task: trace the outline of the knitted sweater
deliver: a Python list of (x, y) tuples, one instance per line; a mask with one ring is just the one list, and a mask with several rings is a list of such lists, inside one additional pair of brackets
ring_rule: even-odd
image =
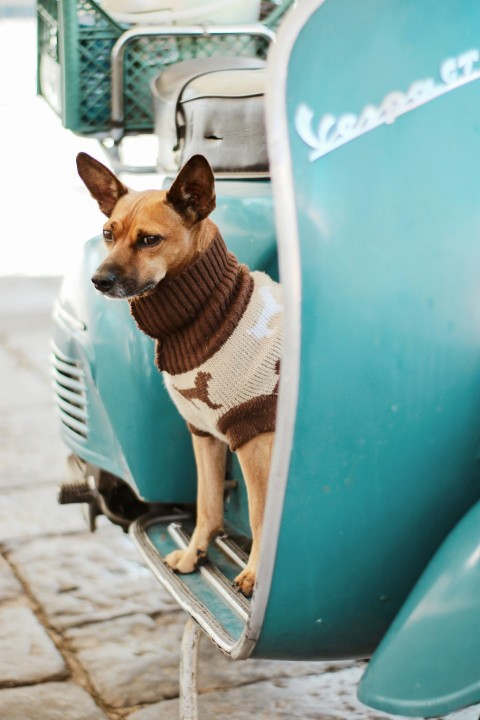
[(166, 387), (172, 399), (193, 433), (218, 437), (229, 444), (233, 451), (257, 435), (275, 430), (275, 423), (282, 339), (282, 313), (281, 287), (264, 273), (251, 272), (228, 251), (221, 237), (218, 233), (205, 252), (190, 266), (178, 276), (163, 280), (151, 294), (130, 300), (132, 314), (140, 329), (156, 340), (156, 364), (163, 373)]

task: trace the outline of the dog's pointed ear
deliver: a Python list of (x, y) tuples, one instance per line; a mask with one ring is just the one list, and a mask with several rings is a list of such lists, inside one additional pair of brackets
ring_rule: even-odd
[(190, 226), (205, 218), (213, 211), (216, 203), (214, 181), (214, 176), (211, 168), (205, 157), (201, 155), (194, 155), (183, 167), (167, 194), (166, 199)]
[(83, 152), (78, 154), (76, 160), (78, 173), (94, 199), (97, 200), (100, 210), (109, 218), (118, 200), (128, 192), (128, 188), (104, 165), (92, 157)]

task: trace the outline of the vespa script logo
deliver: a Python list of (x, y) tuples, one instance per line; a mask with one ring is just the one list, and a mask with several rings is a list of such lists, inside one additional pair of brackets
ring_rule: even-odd
[(448, 58), (441, 64), (439, 72), (442, 83), (438, 83), (432, 78), (417, 81), (412, 84), (406, 92), (396, 91), (390, 93), (384, 98), (379, 107), (370, 104), (365, 107), (359, 116), (350, 113), (337, 117), (328, 113), (320, 118), (316, 135), (312, 125), (314, 113), (306, 104), (299, 105), (295, 117), (295, 127), (302, 140), (312, 149), (308, 159), (312, 162), (343, 145), (384, 124), (391, 124), (400, 116), (417, 108), (448, 92), (480, 78), (480, 70), (477, 66), (480, 60), (480, 53), (477, 48), (453, 58)]

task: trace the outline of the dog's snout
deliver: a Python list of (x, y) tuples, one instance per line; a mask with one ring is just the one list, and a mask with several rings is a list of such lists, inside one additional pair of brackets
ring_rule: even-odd
[(97, 290), (103, 293), (106, 293), (112, 289), (114, 285), (117, 278), (116, 274), (110, 270), (105, 270), (107, 271), (98, 272), (94, 274), (92, 278), (92, 282)]

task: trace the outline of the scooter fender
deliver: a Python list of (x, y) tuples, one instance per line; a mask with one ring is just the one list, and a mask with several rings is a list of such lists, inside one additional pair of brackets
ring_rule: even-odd
[(429, 717), (441, 715), (480, 701), (480, 501), (463, 517), (438, 550), (399, 613), (374, 655), (358, 689), (358, 697), (365, 704), (384, 711), (403, 715)]

